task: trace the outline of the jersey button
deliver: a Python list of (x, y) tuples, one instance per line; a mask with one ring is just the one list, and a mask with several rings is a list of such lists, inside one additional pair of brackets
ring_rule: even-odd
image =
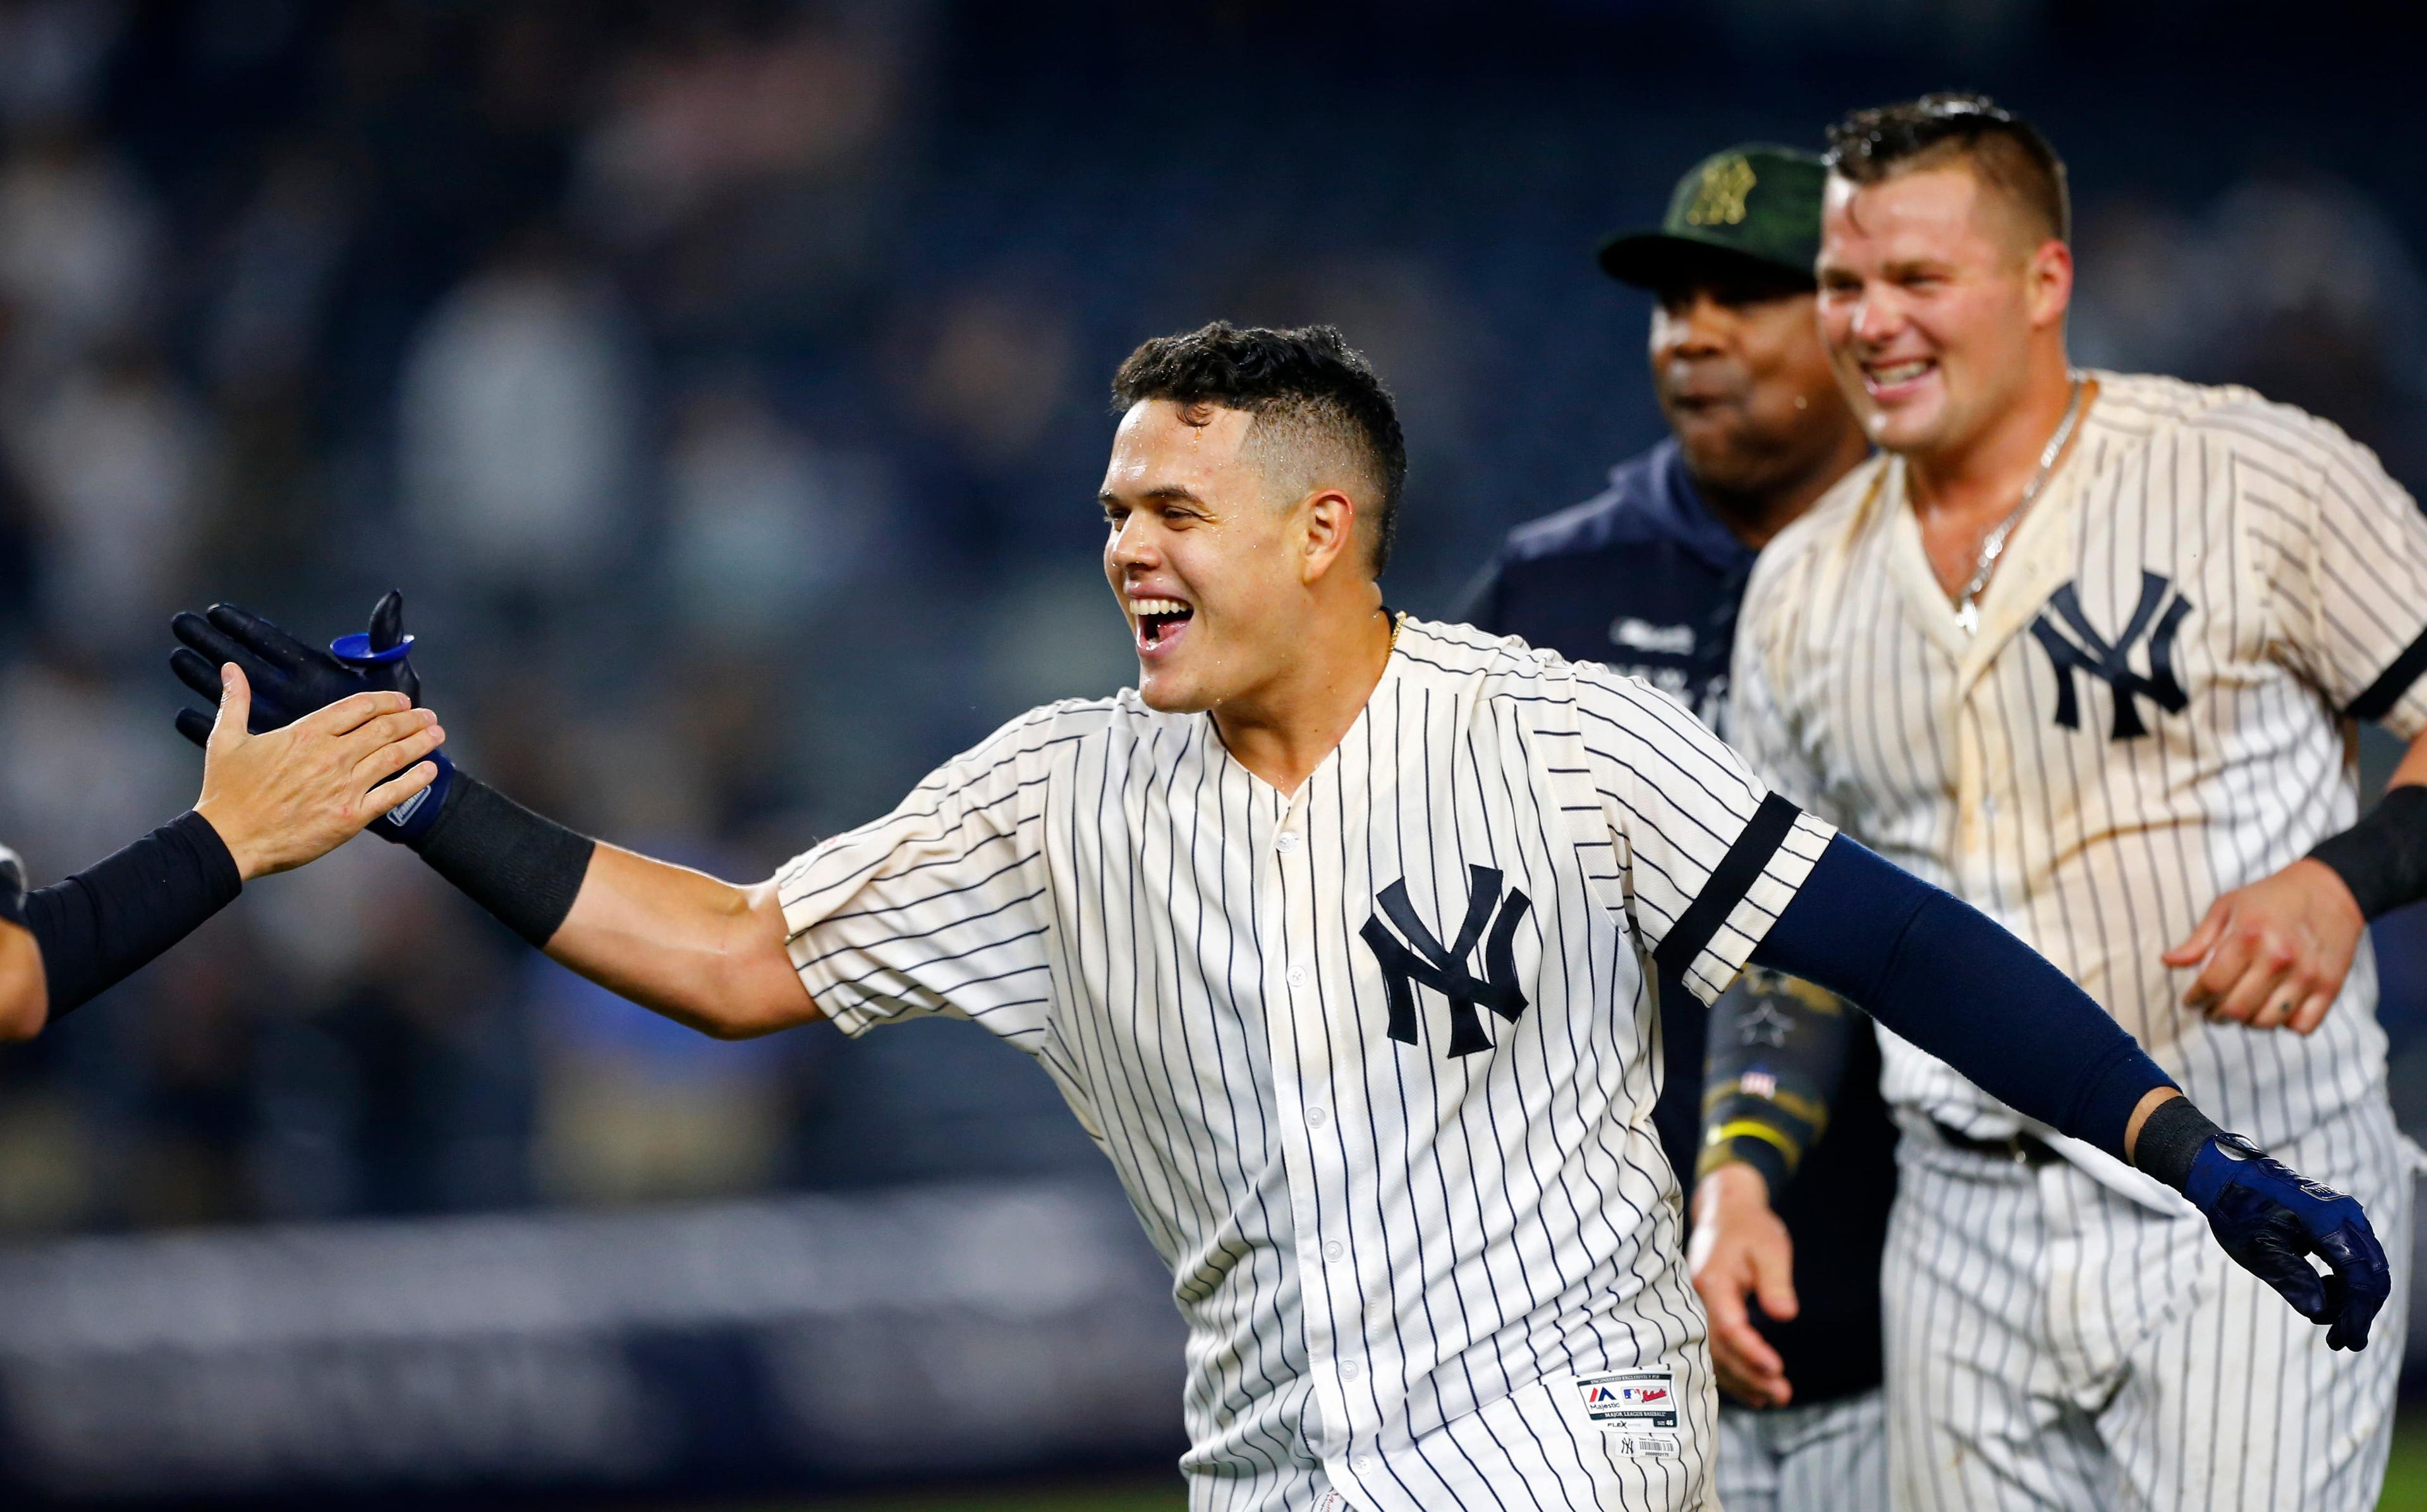
[(1342, 1241), (1334, 1240), (1326, 1243), (1323, 1248), (1323, 1255), (1327, 1261), (1337, 1263), (1344, 1258), (1345, 1246)]
[(1344, 1380), (1355, 1380), (1361, 1374), (1361, 1366), (1358, 1360), (1350, 1358), (1339, 1361), (1339, 1374)]
[(1305, 1117), (1308, 1128), (1319, 1130), (1327, 1124), (1329, 1115), (1328, 1110), (1320, 1104), (1308, 1107)]
[(1304, 986), (1308, 979), (1308, 969), (1302, 965), (1293, 965), (1286, 972), (1287, 982), (1294, 986)]
[(1295, 852), (1301, 842), (1302, 837), (1295, 831), (1286, 831), (1279, 836), (1277, 843), (1279, 850), (1284, 853)]

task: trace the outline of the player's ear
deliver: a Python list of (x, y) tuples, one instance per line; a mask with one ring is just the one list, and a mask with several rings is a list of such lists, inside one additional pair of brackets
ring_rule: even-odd
[(2041, 242), (2031, 254), (2028, 268), (2031, 325), (2041, 327), (2061, 322), (2069, 307), (2074, 279), (2074, 259), (2068, 243), (2051, 236)]
[(1301, 577), (1309, 585), (1325, 577), (1340, 561), (1352, 556), (1358, 513), (1354, 501), (1344, 493), (1328, 488), (1310, 496), (1300, 506), (1302, 560)]

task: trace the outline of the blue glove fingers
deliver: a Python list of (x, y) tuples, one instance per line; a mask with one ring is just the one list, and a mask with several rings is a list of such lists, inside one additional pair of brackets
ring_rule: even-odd
[(2358, 1350), (2365, 1347), (2374, 1318), (2389, 1298), (2391, 1288), (2389, 1267), (2380, 1244), (2363, 1217), (2316, 1238), (2317, 1250), (2332, 1268), (2340, 1295), (2327, 1341), (2330, 1348)]
[(178, 732), (199, 748), (206, 748), (215, 723), (211, 717), (190, 708), (179, 709), (175, 717), (175, 726)]
[(171, 653), (170, 663), (172, 671), (187, 687), (202, 697), (215, 702), (220, 694), (219, 665), (189, 646), (181, 645)]
[(2326, 1286), (2305, 1258), (2314, 1238), (2296, 1214), (2262, 1187), (2237, 1181), (2220, 1193), (2209, 1220), (2221, 1244), (2237, 1261), (2279, 1293), (2293, 1309), (2316, 1323), (2330, 1321)]
[[(252, 733), (259, 734), (289, 724), (296, 716), (279, 693), (281, 682), (263, 680), (277, 675), (265, 673), (249, 654), (235, 652), (226, 658), (241, 665), (254, 688), (248, 725)], [(220, 695), (220, 664), (189, 647), (181, 646), (171, 655), (171, 668), (184, 684), (204, 699), (216, 703)], [(213, 717), (204, 714), (203, 727), (205, 743)]]
[(206, 697), (216, 701), (220, 691), (218, 667), (234, 661), (245, 674), (256, 695), (288, 682), (292, 671), (227, 633), (214, 624), (189, 612), (182, 612), (171, 621), (172, 633), (208, 671), (207, 679), (197, 683), (172, 651), (171, 666), (187, 685)]
[(235, 605), (220, 603), (212, 605), (207, 612), (210, 625), (279, 668), (291, 674), (303, 668), (315, 658), (315, 650), (270, 622)]

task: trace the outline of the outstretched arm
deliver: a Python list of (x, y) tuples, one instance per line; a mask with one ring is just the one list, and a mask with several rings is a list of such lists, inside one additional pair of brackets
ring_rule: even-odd
[[(747, 888), (598, 843), (532, 813), (439, 758), (399, 805), (392, 799), (370, 827), (384, 838), (406, 846), (536, 948), (611, 990), (705, 1032), (729, 1039), (766, 1033), (819, 1016), (786, 954), (787, 931), (773, 882)], [(338, 638), (326, 651), (238, 607), (224, 604), (175, 617), (171, 668), (189, 688), (208, 694), (216, 663), (233, 663), (261, 694), (249, 712), (255, 731), (302, 726), (356, 699), (420, 703), (421, 682), (411, 662), (400, 593), (390, 592), (373, 608), (369, 630)], [(185, 710), (176, 727), (200, 742), (207, 726), (197, 712)]]
[[(2185, 1195), (2206, 1214), (2223, 1247), (2314, 1321), (2331, 1325), (2327, 1342), (2337, 1348), (2360, 1348), (2391, 1287), (2383, 1250), (2355, 1201), (2296, 1176), (2200, 1114), (2122, 1028), (2054, 967), (1980, 913), (1838, 835), (1753, 952), (1753, 962), (1806, 978), (1846, 997), (2017, 1111), (2126, 1160)], [(2310, 1253), (2326, 1260), (2331, 1273), (2321, 1279), (2307, 1262)]]
[(195, 809), (60, 883), (28, 893), (15, 855), (0, 849), (0, 1039), (26, 1039), (171, 948), (234, 899), (247, 880), (304, 865), (350, 838), (376, 816), (425, 789), (432, 778), (432, 756), (445, 738), (434, 718), (394, 692), (358, 692), (272, 733), (249, 734), (250, 686), (232, 666), (222, 670), (219, 716), (207, 727), (203, 789)]
[(622, 996), (719, 1039), (753, 1037), (815, 1019), (819, 1012), (787, 955), (787, 927), (773, 880), (748, 887), (592, 840), (529, 811), (458, 770), (443, 812), (416, 848), (432, 868), (556, 961)]
[(718, 1038), (744, 1038), (773, 1032), (821, 1016), (786, 951), (787, 929), (773, 879), (747, 887), (603, 844), (596, 847), (571, 911), (545, 948), (552, 958), (627, 999)]

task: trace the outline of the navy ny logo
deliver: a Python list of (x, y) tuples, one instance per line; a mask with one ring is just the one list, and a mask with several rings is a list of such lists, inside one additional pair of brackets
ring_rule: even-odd
[[(1496, 869), (1470, 865), (1471, 889), (1465, 915), (1454, 940), (1446, 949), (1418, 915), (1408, 896), (1404, 880), (1392, 883), (1377, 897), (1380, 911), (1370, 918), (1360, 933), (1383, 969), (1389, 1006), (1388, 1037), (1409, 1045), (1419, 1044), (1414, 985), (1426, 986), (1449, 1000), (1450, 1056), (1457, 1057), (1493, 1048), (1480, 1022), (1477, 1007), (1486, 1007), (1513, 1023), (1529, 1004), (1517, 980), (1513, 955), (1514, 935), (1531, 902), (1520, 889), (1503, 890), (1503, 873)], [(1484, 977), (1477, 979), (1465, 963), (1482, 940)], [(1385, 914), (1398, 931), (1395, 936), (1383, 921)]]
[[(2182, 711), (2189, 698), (2174, 674), (2174, 642), (2182, 623), (2194, 607), (2163, 577), (2142, 570), (2140, 600), (2120, 636), (2111, 643), (2098, 634), (2082, 610), (2073, 582), (2059, 588), (2030, 629), (2052, 659), (2057, 680), (2056, 723), (2068, 729), (2080, 729), (2080, 712), (2074, 674), (2082, 673), (2107, 683), (2114, 692), (2113, 741), (2134, 739), (2147, 733), (2136, 702), (2144, 696), (2169, 714)], [(2148, 675), (2139, 674), (2128, 664), (2132, 651), (2146, 639)]]

